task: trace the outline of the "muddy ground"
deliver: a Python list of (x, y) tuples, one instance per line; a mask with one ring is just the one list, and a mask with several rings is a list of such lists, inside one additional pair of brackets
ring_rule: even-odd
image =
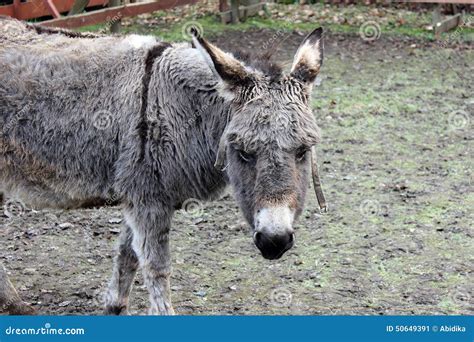
[[(176, 215), (171, 239), (173, 256), (172, 298), (178, 314), (473, 314), (473, 245), (473, 138), (472, 121), (474, 109), (474, 54), (472, 46), (441, 46), (437, 43), (385, 36), (373, 42), (364, 42), (359, 36), (327, 34), (325, 62), (313, 100), (314, 113), (323, 132), (323, 141), (319, 147), (322, 178), (330, 208), (330, 213), (319, 215), (314, 194), (310, 192), (307, 208), (296, 228), (297, 245), (280, 260), (271, 262), (263, 259), (253, 245), (250, 232), (231, 196)], [(28, 210), (10, 218), (0, 216), (0, 259), (7, 267), (22, 297), (43, 314), (101, 314), (102, 294), (111, 273), (113, 250), (120, 227), (120, 208), (103, 208), (94, 210), (62, 211), (57, 210), (37, 211)], [(257, 30), (245, 33), (231, 32), (213, 40), (225, 48), (242, 45), (256, 50), (270, 41), (283, 41), (277, 54), (278, 59), (289, 62), (301, 38), (301, 33), (286, 34)], [(140, 275), (135, 283), (131, 304), (132, 314), (145, 314), (147, 305), (147, 295)]]

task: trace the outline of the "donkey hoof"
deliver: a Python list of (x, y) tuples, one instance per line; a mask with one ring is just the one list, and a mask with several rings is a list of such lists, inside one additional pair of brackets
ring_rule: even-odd
[(29, 304), (25, 302), (20, 302), (12, 304), (8, 307), (8, 311), (9, 315), (36, 315), (37, 313), (35, 309)]
[(125, 315), (128, 315), (128, 311), (127, 306), (106, 306), (104, 309), (104, 315), (127, 316)]

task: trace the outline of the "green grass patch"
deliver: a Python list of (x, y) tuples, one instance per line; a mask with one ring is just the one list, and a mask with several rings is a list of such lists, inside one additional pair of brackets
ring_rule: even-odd
[[(269, 29), (289, 32), (294, 30), (309, 31), (318, 26), (322, 26), (327, 30), (336, 33), (359, 34), (360, 25), (358, 23), (338, 24), (326, 19), (316, 18), (310, 21), (277, 19), (260, 16), (252, 17), (243, 22), (233, 25), (228, 25), (221, 23), (217, 16), (212, 14), (208, 14), (195, 19), (192, 15), (183, 17), (180, 21), (169, 25), (164, 24), (148, 25), (135, 22), (123, 28), (123, 33), (132, 33), (156, 35), (167, 41), (184, 41), (186, 37), (183, 33), (183, 27), (192, 20), (202, 26), (205, 37), (211, 37), (222, 34), (228, 31), (244, 31), (252, 29)], [(429, 24), (428, 15), (408, 12), (403, 15), (404, 25), (397, 24), (394, 19), (388, 19), (378, 23), (382, 35), (395, 36), (409, 36), (431, 40), (435, 39), (433, 32), (421, 27)], [(440, 39), (459, 39), (474, 40), (474, 29), (464, 27), (444, 34)], [(336, 11), (341, 10), (340, 15), (349, 18), (359, 15), (367, 10), (367, 6), (348, 6), (352, 10), (332, 9)], [(106, 29), (106, 24), (88, 26), (78, 29), (82, 31), (98, 31)], [(154, 18), (159, 19), (166, 15), (166, 12), (160, 11), (153, 14)], [(323, 10), (322, 5), (316, 4), (314, 10)]]

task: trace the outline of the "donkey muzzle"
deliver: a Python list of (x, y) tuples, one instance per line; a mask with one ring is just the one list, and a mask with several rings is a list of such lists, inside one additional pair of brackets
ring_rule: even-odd
[(288, 206), (280, 206), (276, 207), (269, 207), (258, 210), (255, 216), (255, 227), (254, 240), (255, 244), (261, 252), (263, 257), (271, 260), (280, 258), (282, 255), (294, 245), (294, 231), (292, 227), (294, 217), (294, 213)]
[(261, 252), (262, 256), (266, 259), (273, 260), (281, 258), (282, 255), (294, 245), (294, 233), (289, 234), (277, 235), (267, 235), (263, 233), (259, 232), (255, 232), (254, 237), (254, 242), (255, 244)]

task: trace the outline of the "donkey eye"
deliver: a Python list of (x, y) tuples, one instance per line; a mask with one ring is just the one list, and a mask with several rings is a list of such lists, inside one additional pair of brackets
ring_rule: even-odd
[(244, 151), (240, 150), (239, 151), (239, 156), (241, 160), (247, 163), (253, 162), (255, 159), (255, 154), (251, 153), (248, 153)]
[(305, 160), (308, 151), (307, 147), (302, 147), (298, 149), (296, 153), (296, 160), (300, 162)]

